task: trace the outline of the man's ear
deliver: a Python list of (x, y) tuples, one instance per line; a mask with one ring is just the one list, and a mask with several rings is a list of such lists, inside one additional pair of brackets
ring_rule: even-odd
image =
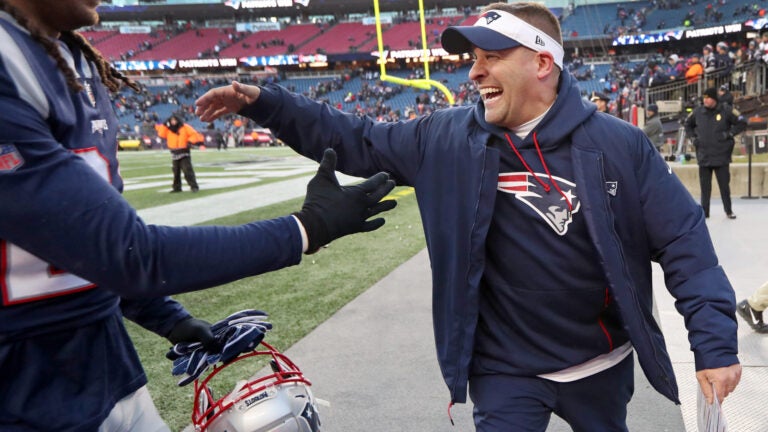
[(536, 59), (538, 63), (538, 70), (537, 77), (541, 79), (545, 78), (552, 74), (557, 66), (554, 62), (554, 58), (551, 53), (547, 52), (538, 52), (536, 55)]

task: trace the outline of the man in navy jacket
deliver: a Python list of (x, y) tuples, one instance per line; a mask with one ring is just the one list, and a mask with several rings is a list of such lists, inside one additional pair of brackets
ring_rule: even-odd
[(559, 24), (549, 10), (535, 3), (496, 3), (486, 7), (474, 27), (450, 27), (442, 36), (443, 46), (451, 53), (472, 52), (476, 60), (468, 76), (477, 83), (483, 99), (475, 106), (449, 108), (405, 122), (383, 123), (345, 113), (273, 85), (260, 87), (238, 84), (211, 90), (197, 101), (197, 112), (204, 122), (235, 111), (273, 129), (284, 142), (306, 157), (319, 158), (327, 141), (339, 152), (339, 170), (356, 176), (385, 169), (399, 183), (415, 187), (432, 266), (434, 330), (439, 364), (453, 402), (465, 402), (468, 388), (474, 404), (476, 428), (483, 431), (545, 431), (552, 412), (562, 417), (577, 431), (626, 430), (626, 406), (633, 392), (633, 348), (652, 386), (675, 403), (679, 403), (676, 381), (661, 331), (652, 316), (651, 261), (662, 264), (668, 287), (686, 321), (701, 389), (711, 401), (713, 384), (721, 401), (739, 382), (734, 293), (716, 257), (701, 210), (641, 130), (608, 114), (596, 113), (594, 105), (582, 101), (575, 79), (562, 67), (563, 53)]

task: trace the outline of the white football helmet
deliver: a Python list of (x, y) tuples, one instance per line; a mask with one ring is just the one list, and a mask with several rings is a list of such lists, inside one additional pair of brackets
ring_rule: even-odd
[[(216, 365), (208, 375), (195, 381), (194, 402), (192, 421), (195, 431), (204, 432), (320, 432), (321, 423), (316, 406), (316, 402), (309, 388), (312, 384), (305, 379), (301, 371), (291, 360), (268, 344), (262, 341), (259, 348), (264, 348), (240, 356), (226, 365)], [(259, 356), (271, 356), (270, 364), (273, 373), (262, 376), (254, 376), (245, 381), (238, 382), (233, 390), (221, 399), (216, 400), (209, 386), (210, 381), (227, 366), (243, 360)]]

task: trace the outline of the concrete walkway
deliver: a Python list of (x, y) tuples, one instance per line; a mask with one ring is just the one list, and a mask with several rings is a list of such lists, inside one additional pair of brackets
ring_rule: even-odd
[[(301, 368), (312, 382), (315, 395), (331, 404), (319, 407), (325, 432), (473, 431), (471, 404), (453, 406), (452, 413), (456, 426), (451, 426), (447, 412), (449, 397), (437, 365), (431, 325), (431, 285), (427, 252), (421, 251), (343, 308), (286, 352)], [(634, 432), (695, 432), (696, 384), (692, 357), (682, 319), (674, 309), (673, 300), (665, 289), (660, 268), (654, 268), (657, 315), (665, 335), (681, 391), (682, 406), (676, 406), (654, 391), (636, 365), (635, 395), (629, 407), (629, 429)], [(735, 221), (726, 219), (719, 200), (712, 201), (712, 217), (707, 221), (721, 261), (734, 286), (738, 300), (745, 298), (768, 277), (768, 199), (746, 200), (734, 198)], [(740, 356), (744, 369), (741, 385), (724, 405), (730, 432), (768, 432), (768, 412), (765, 407), (768, 387), (768, 336), (755, 333), (739, 318)], [(307, 177), (192, 200), (139, 212), (150, 223), (201, 223), (218, 217), (303, 195)], [(571, 429), (554, 416), (547, 432), (563, 432)], [(182, 222), (179, 218), (180, 211), (191, 215)], [(171, 212), (173, 219), (164, 218)]]
[[(448, 392), (441, 378), (435, 355), (431, 321), (431, 285), (428, 256), (423, 250), (346, 306), (286, 352), (313, 382), (316, 396), (329, 401), (331, 406), (320, 410), (327, 431), (412, 432), (473, 431), (471, 404), (454, 406), (452, 410), (455, 426), (451, 427), (447, 414)], [(665, 289), (660, 266), (654, 266), (657, 313), (671, 354), (680, 388), (682, 405), (677, 407), (652, 389), (636, 363), (635, 394), (629, 408), (628, 425), (632, 432), (696, 432), (696, 394), (698, 386), (683, 320), (674, 308), (673, 299)], [(720, 201), (712, 201), (712, 215), (708, 223), (718, 254), (740, 301), (768, 278), (768, 200), (736, 200), (733, 205), (739, 219), (733, 221), (725, 218)], [(739, 318), (740, 359), (744, 368), (740, 387), (723, 404), (730, 432), (768, 432), (768, 414), (766, 410), (768, 380), (768, 336), (755, 333)], [(562, 432), (572, 430), (558, 418), (554, 417), (547, 432)]]

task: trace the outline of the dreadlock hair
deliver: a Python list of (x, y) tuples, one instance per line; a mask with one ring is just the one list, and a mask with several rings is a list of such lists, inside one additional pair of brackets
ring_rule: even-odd
[[(112, 92), (116, 92), (125, 84), (137, 92), (141, 91), (140, 86), (135, 82), (117, 70), (79, 33), (72, 31), (61, 32), (61, 40), (78, 46), (88, 60), (94, 63), (104, 85)], [(4, 1), (0, 0), (0, 10), (7, 12), (23, 27), (27, 29), (34, 40), (44, 47), (49, 56), (53, 58), (57, 67), (64, 76), (68, 86), (74, 92), (83, 91), (83, 86), (79, 83), (75, 74), (61, 54), (56, 44), (39, 29), (31, 24), (29, 20), (14, 7)]]

